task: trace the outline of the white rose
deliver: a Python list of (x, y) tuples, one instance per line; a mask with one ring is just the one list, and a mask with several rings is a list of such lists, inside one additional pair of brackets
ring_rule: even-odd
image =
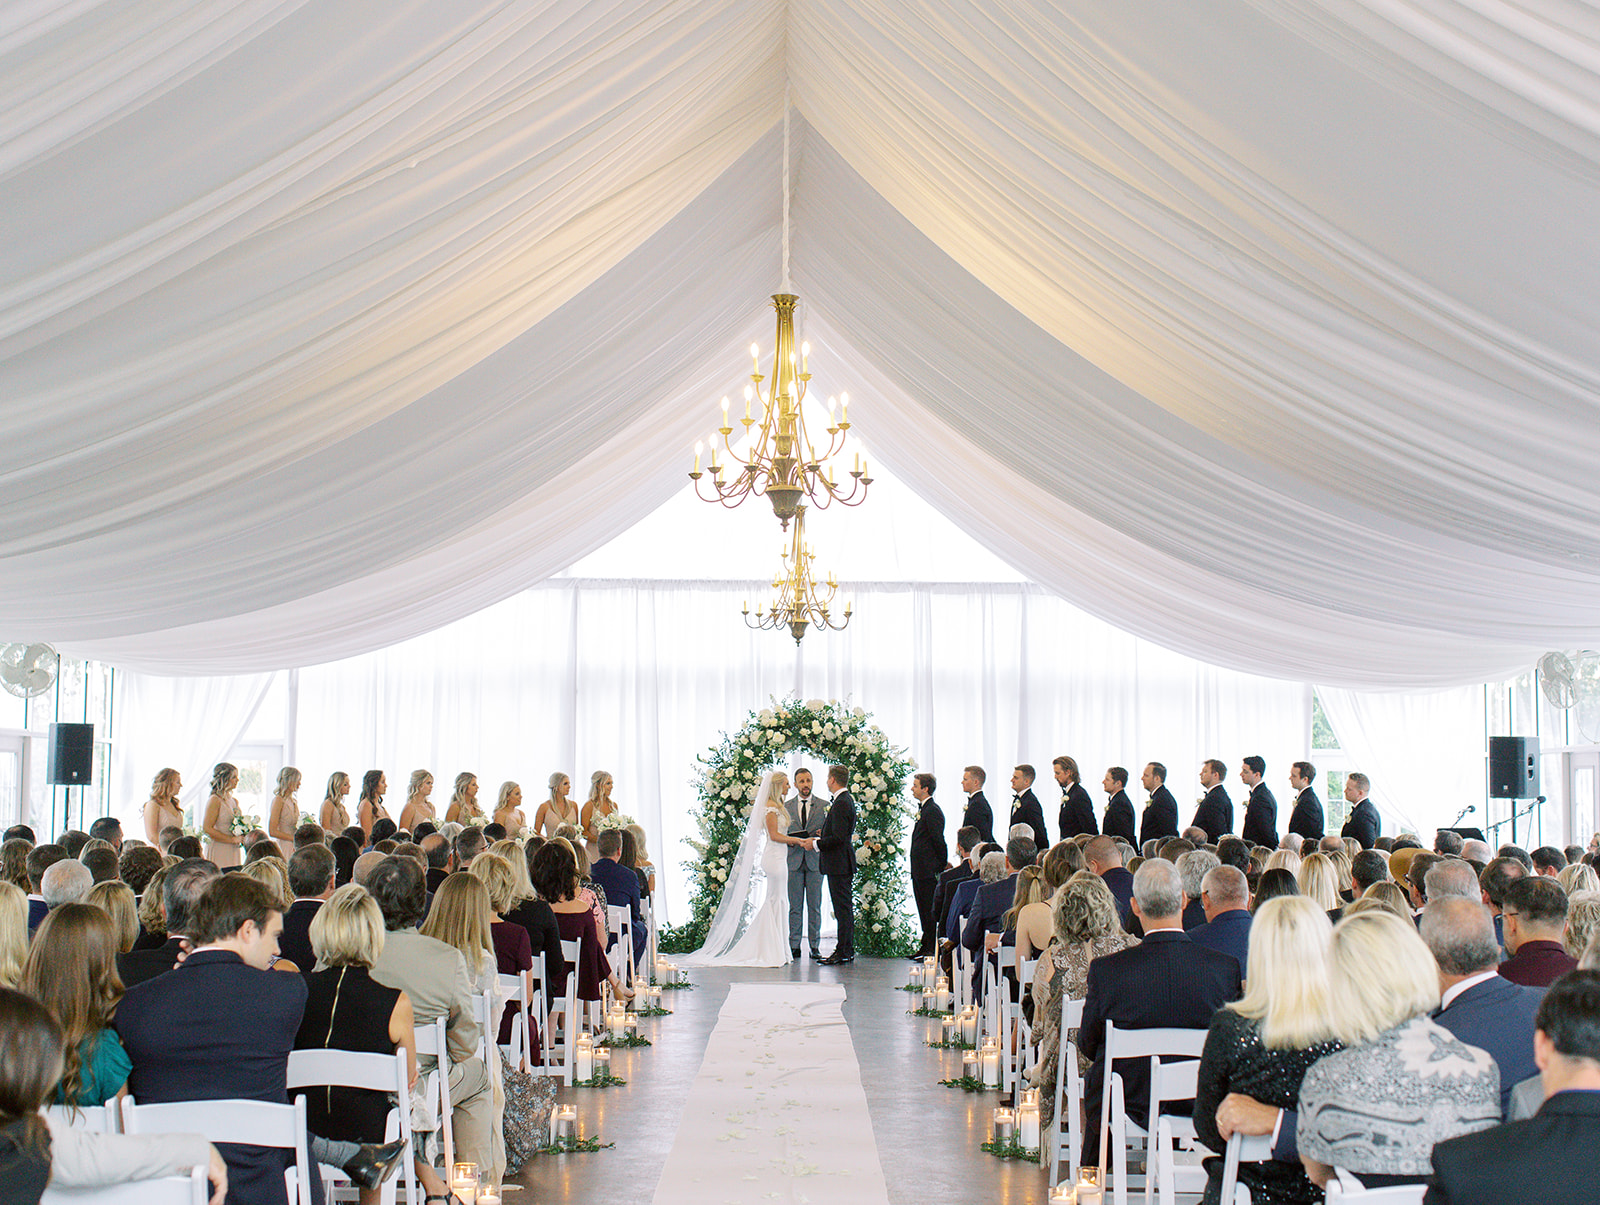
[(804, 705), (805, 709), (810, 710), (823, 710), (827, 705), (822, 699), (810, 699)]
[(838, 732), (835, 726), (831, 723), (824, 726), (823, 731), (823, 735), (825, 739), (833, 740), (837, 738)]
[(765, 725), (769, 725), (775, 721), (775, 713), (770, 709), (763, 709), (760, 713), (759, 718), (761, 723)]
[(874, 789), (868, 788), (861, 791), (861, 796), (863, 803), (869, 804), (873, 802), (877, 799), (879, 792)]
[(880, 901), (876, 906), (876, 914), (882, 917), (887, 917), (889, 914), (887, 906)]
[(864, 846), (856, 849), (856, 856), (858, 861), (864, 862), (870, 859), (870, 850)]
[(864, 709), (860, 707), (856, 707), (851, 714), (857, 719), (864, 719), (867, 714)]
[(731, 799), (733, 796), (733, 788), (727, 787), (721, 791), (721, 797), (725, 799)]
[(723, 843), (719, 845), (718, 852), (726, 854), (730, 849), (730, 843)]
[(881, 923), (874, 923), (871, 927), (873, 932), (881, 931), (883, 927)]
[(811, 725), (811, 730), (813, 734), (819, 734), (824, 730), (821, 721), (814, 720)]

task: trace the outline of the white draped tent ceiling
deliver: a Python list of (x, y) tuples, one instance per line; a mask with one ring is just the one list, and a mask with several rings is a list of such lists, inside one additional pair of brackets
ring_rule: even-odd
[(772, 342), (767, 296), (780, 286), (782, 117), (786, 85), (793, 99), (793, 276), (819, 390), (851, 392), (857, 433), (907, 484), (1021, 572), (1095, 615), (1188, 655), (1258, 673), (1360, 688), (1422, 688), (1508, 677), (1546, 649), (1593, 643), (1600, 609), (1600, 20), (1589, 5), (1558, 0), (1104, 0), (1066, 5), (995, 0), (546, 0), (542, 3), (421, 0), (41, 0), (0, 11), (0, 509), (0, 632), (164, 673), (241, 673), (324, 661), (394, 644), (508, 597), (597, 547), (681, 486), (691, 444), (711, 428), (716, 397), (739, 390), (749, 341)]

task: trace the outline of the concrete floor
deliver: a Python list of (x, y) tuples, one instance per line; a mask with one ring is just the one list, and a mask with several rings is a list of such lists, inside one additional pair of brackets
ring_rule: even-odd
[(614, 1053), (613, 1073), (630, 1081), (620, 1088), (560, 1090), (558, 1102), (577, 1104), (583, 1133), (616, 1143), (615, 1150), (534, 1158), (514, 1180), (528, 1190), (507, 1195), (507, 1205), (559, 1202), (594, 1202), (606, 1205), (649, 1205), (682, 1119), (683, 1107), (731, 982), (841, 982), (848, 993), (844, 1010), (860, 1066), (880, 1161), (893, 1205), (993, 1202), (1002, 1205), (1044, 1202), (1048, 1195), (1043, 1169), (986, 1155), (978, 1147), (988, 1133), (990, 1110), (1001, 1101), (998, 1094), (974, 1094), (940, 1086), (938, 1080), (960, 1074), (960, 1054), (927, 1048), (929, 1021), (906, 1015), (908, 995), (891, 989), (906, 982), (908, 964), (903, 960), (862, 959), (847, 967), (819, 967), (806, 958), (783, 969), (693, 970), (694, 990), (663, 993), (673, 1016), (640, 1020), (640, 1029), (655, 1045)]

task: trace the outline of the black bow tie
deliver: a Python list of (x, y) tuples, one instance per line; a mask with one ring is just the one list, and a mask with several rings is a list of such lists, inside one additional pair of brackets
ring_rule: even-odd
[(1019, 794), (1014, 794), (1013, 799), (1014, 803), (1020, 803), (1022, 800), (1022, 796)]

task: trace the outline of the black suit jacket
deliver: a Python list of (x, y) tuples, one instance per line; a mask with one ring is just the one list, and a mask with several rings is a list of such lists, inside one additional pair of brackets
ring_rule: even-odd
[(1075, 783), (1064, 793), (1058, 816), (1060, 835), (1063, 840), (1082, 834), (1096, 835), (1099, 831), (1092, 799), (1081, 783)]
[(1132, 803), (1125, 790), (1119, 790), (1109, 797), (1101, 829), (1103, 834), (1123, 839), (1131, 845), (1136, 845), (1136, 820)]
[(934, 897), (934, 911), (938, 921), (936, 932), (941, 935), (945, 932), (949, 911), (958, 885), (977, 876), (965, 859), (940, 874)]
[(1216, 843), (1222, 835), (1233, 831), (1233, 804), (1225, 788), (1220, 783), (1208, 791), (1199, 804), (1191, 822), (1192, 826), (1202, 828), (1207, 833), (1208, 843)]
[(147, 949), (135, 949), (117, 956), (117, 970), (126, 989), (142, 983), (174, 969), (181, 949), (181, 938), (171, 937), (155, 948)]
[(917, 820), (911, 833), (909, 866), (911, 879), (936, 879), (947, 866), (948, 851), (945, 833), (946, 824), (943, 811), (931, 795), (921, 803)]
[(302, 973), (313, 972), (316, 960), (309, 936), (309, 926), (323, 904), (321, 900), (295, 900), (283, 917), (283, 931), (280, 937), (279, 946), (282, 955), (294, 963)]
[(983, 950), (985, 934), (1003, 932), (1003, 916), (1009, 909), (1015, 896), (1017, 875), (1013, 874), (1006, 878), (980, 886), (962, 929), (961, 944), (969, 950), (976, 952)]
[(1142, 814), (1139, 836), (1139, 844), (1141, 848), (1145, 842), (1153, 839), (1164, 840), (1178, 835), (1178, 809), (1176, 799), (1163, 783), (1150, 796)]
[(1251, 790), (1248, 798), (1244, 823), (1241, 835), (1245, 841), (1272, 849), (1276, 848), (1278, 841), (1276, 818), (1277, 814), (1277, 804), (1273, 794), (1264, 782), (1258, 782)]
[(1381, 821), (1378, 811), (1369, 797), (1356, 805), (1341, 832), (1341, 837), (1353, 837), (1357, 839), (1363, 850), (1372, 849), (1381, 829)]
[(1137, 936), (1142, 932), (1132, 911), (1131, 904), (1133, 893), (1133, 876), (1125, 867), (1117, 866), (1106, 870), (1101, 877), (1117, 904), (1119, 919), (1124, 931)]
[[(1207, 1029), (1216, 1010), (1241, 996), (1242, 974), (1236, 958), (1193, 942), (1186, 933), (1163, 929), (1147, 934), (1139, 945), (1093, 960), (1089, 965), (1083, 1015), (1079, 1035), (1079, 1051), (1093, 1063), (1085, 1082), (1085, 1101), (1094, 1124), (1085, 1127), (1085, 1143), (1098, 1145), (1098, 1123), (1105, 1070), (1102, 1055), (1107, 1020), (1114, 1022), (1119, 1029), (1172, 1028)], [(1127, 1111), (1134, 1119), (1147, 1116), (1149, 1096), (1149, 1060), (1119, 1061), (1116, 1070), (1123, 1076)]]
[(850, 792), (846, 788), (834, 796), (817, 841), (820, 872), (830, 876), (854, 876), (856, 864), (853, 835), (856, 822), (856, 812)]
[(1600, 1091), (1563, 1091), (1547, 1099), (1534, 1117), (1444, 1141), (1434, 1147), (1432, 1158), (1434, 1171), (1425, 1198), (1426, 1205), (1499, 1205), (1521, 1199), (1551, 1205), (1576, 1205), (1596, 1201), (1597, 1191), (1592, 1153), (1600, 1137)]
[(1320, 839), (1325, 833), (1325, 822), (1323, 806), (1312, 788), (1308, 786), (1299, 792), (1289, 822), (1288, 831), (1299, 836)]
[[(114, 1025), (132, 1061), (129, 1091), (140, 1104), (239, 1098), (286, 1104), (286, 1065), (306, 1007), (307, 987), (302, 976), (254, 969), (230, 952), (210, 950), (194, 953), (178, 968), (129, 990), (118, 1006)], [(278, 1205), (286, 1201), (283, 1171), (293, 1153), (224, 1143), (219, 1148), (228, 1166), (229, 1202), (241, 1205)]]
[(1010, 825), (1027, 824), (1032, 828), (1036, 847), (1041, 854), (1049, 848), (1049, 840), (1041, 804), (1030, 786), (1017, 797), (1010, 815)]
[(983, 841), (989, 843), (994, 843), (993, 823), (993, 812), (981, 789), (970, 796), (963, 812), (962, 827), (977, 827)]

